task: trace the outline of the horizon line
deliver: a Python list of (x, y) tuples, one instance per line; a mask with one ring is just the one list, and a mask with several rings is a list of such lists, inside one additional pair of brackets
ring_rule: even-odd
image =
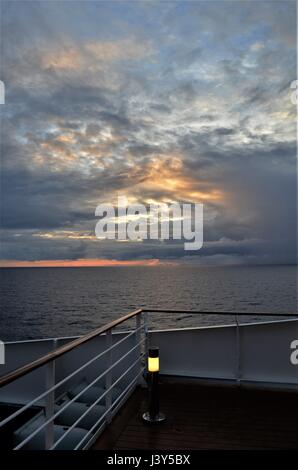
[(151, 258), (153, 259), (136, 260), (96, 259), (56, 260), (0, 260), (0, 268), (26, 268), (59, 267), (110, 267), (133, 266), (153, 266), (165, 264), (173, 264), (170, 262), (162, 262), (156, 258)]
[(164, 266), (182, 266), (215, 267), (223, 267), (236, 266), (240, 267), (259, 266), (297, 266), (297, 263), (256, 263), (252, 264), (244, 263), (225, 263), (221, 264), (203, 263), (189, 263), (185, 261), (175, 260), (162, 260), (157, 258), (145, 259), (126, 260), (108, 259), (100, 258), (98, 259), (81, 259), (71, 260), (67, 259), (61, 260), (0, 260), (0, 268), (67, 268), (114, 267), (128, 267), (141, 266), (145, 267)]

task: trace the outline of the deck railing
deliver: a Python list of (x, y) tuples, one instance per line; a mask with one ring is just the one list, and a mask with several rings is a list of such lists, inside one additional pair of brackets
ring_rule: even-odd
[[(138, 382), (144, 370), (142, 346), (145, 344), (148, 331), (146, 321), (147, 315), (138, 309), (89, 333), (54, 350), (40, 358), (13, 371), (0, 378), (0, 387), (4, 387), (41, 367), (46, 365), (46, 391), (42, 393), (0, 422), (0, 428), (2, 428), (27, 410), (38, 404), (41, 400), (45, 400), (44, 414), (46, 419), (31, 433), (14, 448), (16, 450), (21, 449), (39, 433), (44, 430), (45, 436), (45, 450), (55, 449), (96, 405), (105, 400), (106, 410), (83, 438), (76, 445), (77, 449), (85, 447), (94, 436), (94, 430), (98, 434), (106, 424), (111, 420), (113, 412), (121, 405), (126, 396)], [(67, 353), (95, 338), (106, 334), (106, 348), (101, 352), (90, 359), (81, 366), (55, 384), (55, 361)], [(101, 379), (105, 379), (105, 390), (67, 430), (64, 434), (54, 442), (54, 420), (93, 386), (97, 384)], [(55, 398), (55, 391), (68, 381), (104, 356), (108, 367), (56, 412), (54, 412)], [(136, 327), (116, 343), (112, 344), (112, 332), (116, 327), (132, 318), (136, 318)], [(134, 345), (123, 355), (114, 362), (110, 353), (133, 336), (135, 338)], [(129, 359), (133, 352), (137, 352), (137, 359), (133, 360), (120, 376), (112, 383), (112, 371), (125, 359)], [(115, 387), (135, 368), (133, 377), (116, 399), (112, 401), (112, 393)]]
[[(2, 428), (27, 410), (44, 400), (44, 419), (41, 425), (34, 430), (13, 449), (22, 449), (40, 432), (44, 432), (44, 448), (48, 450), (56, 449), (71, 432), (86, 416), (93, 408), (104, 401), (106, 410), (92, 426), (80, 441), (76, 443), (75, 449), (87, 448), (111, 420), (115, 413), (140, 381), (144, 370), (144, 356), (148, 346), (148, 314), (168, 313), (173, 314), (212, 315), (234, 316), (237, 329), (237, 349), (239, 353), (239, 325), (238, 314), (230, 312), (211, 312), (159, 309), (138, 309), (62, 346), (57, 348), (45, 355), (7, 374), (0, 378), (0, 388), (9, 385), (45, 365), (46, 373), (46, 390), (42, 393), (0, 422), (0, 428)], [(55, 376), (55, 364), (56, 360), (93, 339), (104, 335), (106, 339), (105, 349), (91, 358), (75, 370), (56, 383)], [(83, 414), (76, 419), (58, 439), (54, 440), (54, 421), (60, 415), (73, 403), (102, 379), (106, 382), (104, 391), (86, 410)], [(101, 358), (105, 358), (107, 367), (55, 413), (55, 391)], [(135, 326), (131, 331), (125, 332), (123, 337), (113, 344), (112, 334), (116, 327), (132, 319), (136, 320)], [(133, 338), (133, 345), (117, 360), (112, 359), (112, 351), (116, 350), (120, 345), (125, 343), (129, 338)], [(133, 373), (133, 377), (114, 401), (112, 397), (113, 389), (131, 372)], [(239, 315), (250, 316), (255, 315), (267, 317), (293, 317), (297, 318), (297, 314), (283, 313), (279, 314), (265, 313), (252, 313), (244, 312)], [(112, 380), (113, 371), (125, 358), (128, 365), (116, 380)]]

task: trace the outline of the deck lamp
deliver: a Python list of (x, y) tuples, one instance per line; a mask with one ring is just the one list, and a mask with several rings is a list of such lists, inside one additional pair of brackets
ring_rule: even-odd
[(159, 347), (150, 347), (148, 353), (148, 363), (147, 365), (148, 369), (147, 380), (148, 384), (149, 396), (148, 411), (144, 413), (142, 417), (145, 422), (150, 423), (159, 423), (165, 420), (165, 415), (159, 411), (159, 394), (158, 389), (159, 367)]

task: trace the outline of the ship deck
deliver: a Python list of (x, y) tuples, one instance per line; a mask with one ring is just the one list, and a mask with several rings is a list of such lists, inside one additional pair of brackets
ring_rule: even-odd
[(160, 410), (165, 413), (167, 418), (165, 422), (157, 425), (149, 425), (144, 423), (141, 418), (142, 412), (146, 410), (147, 393), (146, 389), (138, 387), (94, 445), (92, 449), (113, 449), (118, 450), (131, 449), (170, 450), (224, 449), (298, 449), (298, 436), (297, 432), (298, 416), (298, 392), (261, 390), (230, 386), (200, 385), (184, 382), (185, 383), (168, 382), (160, 383)]

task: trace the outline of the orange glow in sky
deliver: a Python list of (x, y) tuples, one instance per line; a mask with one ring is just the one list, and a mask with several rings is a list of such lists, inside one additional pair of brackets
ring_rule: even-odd
[(95, 267), (128, 266), (155, 266), (163, 264), (159, 259), (141, 260), (118, 260), (96, 259), (79, 259), (75, 260), (45, 260), (29, 261), (7, 260), (0, 260), (0, 267)]

